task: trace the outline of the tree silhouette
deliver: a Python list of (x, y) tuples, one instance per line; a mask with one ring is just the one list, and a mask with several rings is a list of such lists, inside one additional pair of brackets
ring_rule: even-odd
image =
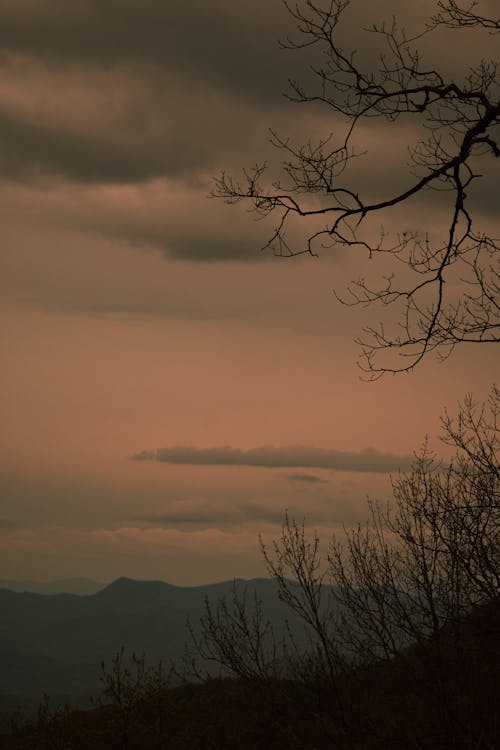
[[(369, 520), (334, 537), (323, 557), (317, 533), (309, 534), (303, 525), (286, 516), (280, 537), (269, 547), (261, 545), (269, 573), (278, 583), (279, 597), (303, 624), (308, 638), (299, 645), (290, 630), (282, 642), (275, 638), (258, 602), (254, 609), (235, 591), (232, 602), (221, 599), (216, 607), (207, 605), (199, 636), (191, 639), (191, 654), (218, 663), (224, 674), (264, 684), (272, 678), (300, 683), (319, 697), (313, 711), (328, 723), (340, 746), (359, 718), (349, 687), (359, 690), (372, 669), (389, 691), (399, 684), (411, 697), (405, 718), (385, 730), (387, 743), (404, 724), (415, 737), (415, 747), (439, 747), (438, 741), (454, 747), (495, 747), (497, 727), (494, 717), (495, 690), (485, 704), (483, 686), (498, 667), (498, 628), (487, 623), (497, 621), (500, 598), (500, 479), (497, 418), (500, 412), (500, 391), (493, 387), (487, 404), (480, 405), (467, 396), (454, 419), (444, 412), (442, 442), (454, 450), (450, 460), (438, 461), (425, 444), (416, 456), (412, 471), (398, 475), (393, 481), (393, 501), (389, 506), (369, 503)], [(480, 706), (472, 703), (475, 692), (481, 693)], [(417, 727), (420, 710), (422, 726)]]
[[(386, 258), (390, 269), (377, 284), (367, 280), (363, 274), (339, 298), (345, 305), (369, 305), (377, 303), (398, 308), (398, 326), (368, 326), (358, 340), (361, 350), (359, 365), (370, 380), (387, 372), (411, 371), (432, 350), (445, 359), (458, 343), (491, 343), (499, 341), (499, 245), (491, 227), (480, 229), (478, 213), (469, 195), (487, 160), (499, 158), (500, 91), (496, 61), (480, 59), (461, 82), (423, 62), (416, 44), (440, 32), (474, 29), (488, 36), (500, 32), (500, 20), (480, 14), (477, 0), (463, 5), (454, 0), (442, 0), (422, 31), (410, 37), (396, 20), (365, 30), (379, 41), (378, 64), (364, 67), (355, 51), (345, 49), (342, 22), (350, 0), (306, 0), (295, 5), (283, 0), (285, 7), (297, 24), (298, 37), (281, 42), (286, 49), (310, 51), (313, 62), (311, 68), (315, 84), (308, 90), (292, 79), (289, 100), (297, 103), (321, 105), (332, 113), (336, 127), (344, 130), (340, 136), (329, 135), (299, 145), (271, 130), (271, 142), (281, 153), (282, 177), (266, 180), (268, 166), (265, 162), (243, 172), (241, 180), (223, 172), (216, 178), (212, 195), (233, 204), (244, 200), (259, 217), (275, 216), (275, 227), (265, 246), (279, 255), (317, 254), (320, 248), (338, 246), (363, 250), (369, 258)], [(405, 188), (386, 193), (382, 179), (376, 197), (364, 196), (368, 191), (351, 179), (352, 162), (362, 155), (355, 149), (359, 129), (368, 119), (385, 121), (390, 127), (408, 123), (422, 134), (408, 147), (409, 159)], [(427, 191), (437, 191), (445, 202), (446, 222), (440, 237), (432, 237), (425, 226), (425, 206), (419, 229), (392, 234), (373, 229), (372, 217), (383, 222), (393, 209), (423, 195)], [(306, 226), (307, 239), (303, 243), (290, 241), (288, 231), (295, 219)]]

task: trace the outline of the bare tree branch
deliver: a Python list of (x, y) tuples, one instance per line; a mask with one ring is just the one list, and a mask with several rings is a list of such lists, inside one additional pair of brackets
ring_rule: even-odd
[[(366, 251), (369, 258), (387, 257), (395, 267), (406, 271), (401, 281), (395, 270), (376, 285), (361, 276), (337, 299), (348, 305), (381, 305), (398, 307), (400, 314), (399, 330), (388, 332), (383, 324), (367, 327), (357, 341), (361, 347), (360, 366), (370, 380), (389, 372), (412, 371), (431, 350), (446, 359), (458, 343), (497, 343), (500, 339), (498, 237), (477, 227), (469, 199), (469, 187), (482, 176), (477, 169), (481, 160), (499, 157), (500, 93), (496, 60), (482, 60), (470, 70), (463, 84), (448, 80), (443, 72), (425, 67), (415, 44), (424, 36), (437, 33), (440, 28), (475, 28), (497, 33), (500, 21), (476, 13), (477, 1), (463, 7), (454, 0), (443, 0), (423, 31), (410, 38), (397, 22), (372, 27), (368, 32), (380, 38), (381, 48), (376, 70), (364, 69), (354, 52), (341, 47), (341, 21), (350, 0), (309, 0), (293, 5), (284, 0), (284, 5), (297, 24), (298, 39), (287, 39), (282, 45), (293, 51), (314, 48), (321, 53), (322, 64), (312, 68), (318, 86), (309, 93), (296, 81), (290, 81), (290, 101), (319, 104), (348, 121), (342, 138), (331, 135), (299, 145), (273, 131), (270, 142), (282, 155), (282, 178), (266, 184), (267, 163), (257, 165), (238, 181), (223, 172), (215, 180), (213, 195), (232, 204), (247, 201), (259, 217), (276, 216), (275, 228), (265, 246), (278, 255), (317, 254), (322, 248), (340, 246)], [(410, 117), (429, 134), (409, 147), (408, 184), (404, 189), (376, 200), (362, 197), (362, 189), (353, 188), (347, 179), (353, 160), (362, 156), (353, 144), (361, 123), (368, 118), (379, 118), (396, 127), (401, 117)], [(368, 219), (387, 213), (430, 190), (447, 193), (447, 228), (441, 239), (431, 239), (424, 229), (402, 233), (391, 241), (383, 230), (375, 240)], [(314, 227), (303, 245), (291, 243), (286, 229), (294, 216)]]

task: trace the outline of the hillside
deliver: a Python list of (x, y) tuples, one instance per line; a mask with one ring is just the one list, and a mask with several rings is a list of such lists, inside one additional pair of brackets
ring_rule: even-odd
[(106, 586), (105, 582), (100, 582), (85, 578), (71, 578), (65, 579), (46, 581), (0, 579), (0, 589), (7, 589), (18, 592), (26, 592), (44, 594), (50, 594), (71, 593), (81, 595), (92, 595)]
[(251, 680), (211, 679), (200, 684), (169, 688), (124, 691), (89, 711), (51, 713), (45, 705), (35, 725), (17, 729), (13, 736), (3, 738), (5, 750), (38, 750), (45, 747), (72, 750), (95, 750), (115, 748), (123, 750), (182, 750), (186, 748), (232, 750), (237, 747), (242, 750), (381, 750), (417, 747), (427, 750), (492, 750), (499, 746), (500, 735), (498, 718), (500, 649), (500, 604), (499, 600), (474, 611), (463, 625), (461, 641), (445, 629), (439, 634), (440, 660), (436, 661), (436, 642), (431, 641), (401, 654), (401, 659), (343, 673), (333, 682), (319, 675), (305, 680)]
[[(147, 654), (148, 663), (155, 664), (162, 658), (166, 664), (182, 655), (186, 638), (186, 618), (196, 623), (202, 613), (206, 596), (214, 603), (221, 595), (232, 595), (233, 581), (198, 587), (178, 587), (159, 581), (139, 581), (121, 578), (94, 594), (83, 596), (72, 594), (46, 595), (0, 589), (0, 664), (0, 708), (31, 704), (39, 699), (43, 693), (75, 703), (98, 691), (101, 661), (108, 662), (123, 646), (127, 653)], [(268, 615), (274, 621), (283, 621), (285, 610), (276, 595), (276, 584), (270, 580), (261, 579), (238, 583), (239, 589), (245, 584), (262, 599)]]

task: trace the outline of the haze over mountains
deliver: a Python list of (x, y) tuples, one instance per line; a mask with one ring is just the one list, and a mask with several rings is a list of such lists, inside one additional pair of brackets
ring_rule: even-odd
[[(205, 595), (213, 602), (222, 595), (231, 597), (235, 589), (259, 596), (268, 618), (281, 623), (286, 612), (277, 595), (275, 579), (238, 580), (197, 587), (176, 587), (160, 581), (137, 581), (121, 578), (92, 595), (59, 594), (45, 595), (0, 589), (0, 644), (0, 745), (11, 750), (39, 750), (43, 747), (111, 748), (121, 736), (121, 747), (221, 747), (331, 748), (331, 728), (338, 720), (338, 688), (348, 712), (349, 735), (355, 746), (378, 749), (389, 747), (384, 738), (396, 733), (399, 740), (390, 747), (413, 747), (412, 737), (420, 747), (472, 747), (471, 743), (455, 742), (444, 708), (458, 704), (467, 732), (475, 737), (486, 731), (490, 740), (497, 736), (496, 707), (498, 703), (498, 600), (474, 610), (464, 621), (459, 651), (454, 630), (441, 629), (439, 673), (435, 672), (435, 653), (433, 639), (412, 646), (401, 663), (385, 661), (343, 676), (332, 694), (326, 681), (318, 702), (318, 680), (292, 685), (287, 680), (260, 684), (241, 680), (215, 680), (167, 691), (161, 702), (155, 692), (153, 701), (137, 704), (132, 715), (116, 703), (88, 711), (64, 712), (36, 723), (36, 707), (43, 693), (51, 696), (51, 708), (66, 701), (84, 706), (90, 694), (99, 694), (99, 663), (103, 658), (109, 666), (113, 654), (124, 645), (128, 652), (147, 653), (149, 663), (181, 654), (186, 635), (185, 618), (189, 614), (194, 625), (202, 611)], [(19, 705), (29, 724), (10, 733), (9, 719)], [(446, 706), (437, 700), (433, 688), (438, 673), (443, 685)], [(299, 730), (309, 743), (291, 744), (290, 729)], [(123, 735), (124, 717), (132, 718)], [(162, 721), (156, 720), (154, 710), (161, 711)], [(494, 740), (483, 747), (497, 747)]]

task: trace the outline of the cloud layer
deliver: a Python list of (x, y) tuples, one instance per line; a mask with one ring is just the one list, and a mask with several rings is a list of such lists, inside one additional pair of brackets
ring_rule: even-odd
[[(222, 169), (238, 175), (240, 168), (265, 159), (278, 166), (281, 155), (268, 145), (268, 127), (299, 143), (333, 134), (341, 142), (346, 126), (330, 109), (292, 105), (281, 95), (290, 77), (315, 90), (309, 76), (315, 50), (295, 54), (280, 48), (278, 39), (294, 33), (294, 23), (280, 1), (256, 0), (252, 5), (225, 0), (182, 2), (178, 0), (9, 0), (0, 5), (0, 136), (0, 194), (3, 203), (13, 191), (12, 182), (33, 189), (32, 201), (59, 227), (72, 223), (130, 244), (157, 248), (166, 256), (191, 261), (236, 261), (265, 258), (257, 251), (272, 233), (272, 228), (255, 227), (235, 211), (206, 200), (212, 177)], [(367, 157), (353, 162), (351, 179), (357, 192), (362, 188), (365, 198), (408, 188), (407, 146), (419, 136), (413, 122), (390, 128), (390, 136), (371, 120), (360, 128), (359, 151), (367, 151)], [(360, 15), (365, 27), (395, 12), (390, 0), (373, 4), (359, 0), (348, 9), (342, 31), (347, 46), (352, 43), (367, 60), (374, 56), (380, 39), (359, 29)], [(398, 7), (398, 18), (418, 29), (435, 3), (427, 0), (416, 9)], [(483, 211), (496, 212), (491, 181), (483, 180), (470, 187)], [(437, 196), (424, 196), (427, 223), (432, 225)], [(442, 45), (432, 44), (427, 51), (435, 64), (444, 64)], [(11, 215), (23, 223), (27, 208), (19, 196)], [(136, 194), (134, 205), (120, 189), (131, 186)], [(110, 188), (117, 193), (114, 207), (108, 197)], [(71, 195), (83, 188), (76, 197), (78, 209), (71, 205)], [(461, 59), (453, 61), (458, 79)]]
[[(291, 446), (263, 446), (247, 450), (243, 450), (226, 446), (202, 449), (190, 446), (174, 446), (151, 451), (143, 451), (133, 455), (132, 460), (142, 461), (149, 460), (165, 463), (204, 466), (246, 466), (276, 468), (288, 468), (292, 467), (315, 468), (360, 472), (390, 472), (405, 471), (411, 467), (412, 456), (399, 456), (369, 448), (359, 452), (348, 452), (321, 448), (310, 446), (293, 445)], [(310, 477), (301, 476), (302, 481), (311, 481)]]
[[(309, 88), (314, 49), (287, 53), (276, 42), (295, 30), (281, 0), (4, 0), (0, 1), (0, 305), (2, 446), (0, 452), (0, 562), (4, 576), (25, 578), (60, 575), (147, 576), (192, 583), (255, 573), (259, 561), (257, 533), (279, 536), (283, 510), (322, 525), (326, 536), (334, 526), (365, 519), (364, 497), (389, 499), (389, 473), (410, 467), (411, 453), (426, 432), (435, 436), (442, 406), (451, 408), (468, 389), (479, 396), (494, 369), (493, 352), (459, 353), (437, 371), (431, 363), (407, 380), (395, 379), (367, 386), (358, 382), (352, 340), (367, 321), (366, 311), (336, 306), (331, 288), (341, 291), (349, 280), (365, 274), (379, 278), (393, 270), (383, 258), (337, 248), (325, 249), (319, 261), (306, 257), (287, 262), (259, 252), (275, 223), (254, 222), (244, 209), (207, 199), (212, 177), (222, 169), (237, 176), (241, 168), (267, 158), (275, 177), (281, 156), (268, 143), (269, 126), (298, 144), (333, 133), (332, 145), (343, 141), (346, 125), (329, 109), (291, 104), (282, 95), (291, 76)], [(408, 185), (407, 148), (419, 135), (412, 119), (384, 125), (373, 119), (360, 125), (358, 149), (366, 152), (343, 177), (365, 196), (386, 197)], [(368, 68), (381, 38), (362, 29), (395, 14), (411, 33), (419, 31), (436, 1), (352, 0), (341, 29), (344, 48), (356, 47)], [(428, 193), (418, 202), (387, 212), (387, 234), (423, 226), (431, 238), (440, 233), (448, 194)], [(422, 38), (425, 62), (459, 80), (468, 61), (488, 55), (487, 42), (474, 46), (474, 34), (464, 30), (459, 54), (450, 54), (451, 45)], [(494, 179), (473, 181), (469, 189), (492, 224), (499, 209)], [(168, 446), (137, 454), (134, 462), (123, 459), (142, 446)], [(480, 0), (487, 16), (496, 9), (497, 0)], [(294, 225), (288, 239), (300, 241), (300, 230)]]

